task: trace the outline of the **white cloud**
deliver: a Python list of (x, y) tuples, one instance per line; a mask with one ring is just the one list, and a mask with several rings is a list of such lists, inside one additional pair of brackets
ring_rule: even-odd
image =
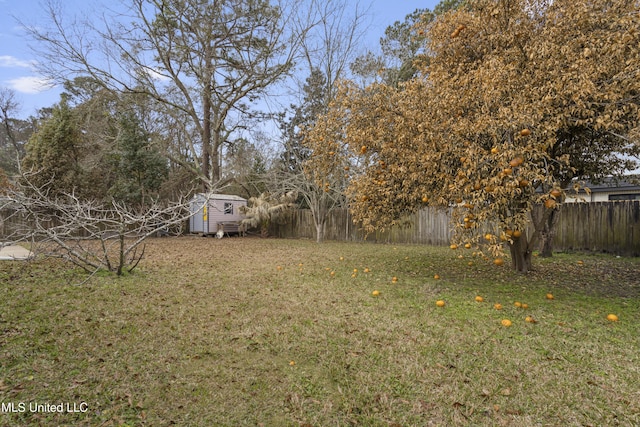
[(171, 79), (166, 74), (162, 74), (159, 72), (155, 70), (150, 69), (149, 68), (148, 73), (151, 79), (164, 82), (168, 81)]
[(170, 77), (155, 69), (151, 67), (141, 67), (137, 69), (138, 73), (143, 76), (152, 80), (162, 82), (170, 81)]
[(0, 67), (11, 68), (33, 68), (35, 65), (35, 61), (27, 61), (21, 60), (15, 57), (7, 55), (0, 55)]
[(35, 94), (49, 90), (55, 86), (52, 81), (41, 77), (33, 76), (27, 76), (23, 77), (12, 79), (6, 81), (10, 88), (18, 92), (29, 94)]

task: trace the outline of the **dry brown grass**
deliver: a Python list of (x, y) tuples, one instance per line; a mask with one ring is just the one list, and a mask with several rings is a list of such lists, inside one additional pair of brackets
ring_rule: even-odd
[[(54, 261), (0, 264), (0, 402), (88, 402), (87, 413), (0, 413), (0, 425), (177, 426), (476, 425), (640, 425), (640, 327), (638, 320), (639, 260), (592, 256), (563, 255), (541, 262), (537, 272), (523, 276), (478, 260), (448, 249), (419, 246), (398, 246), (258, 239), (212, 239), (187, 237), (150, 240), (139, 272), (118, 279), (110, 275), (96, 276), (87, 285), (75, 286), (85, 277)], [(530, 303), (527, 311), (513, 307), (514, 300)], [(604, 319), (610, 311), (620, 315), (620, 323)], [(505, 329), (499, 322), (510, 317), (514, 326)], [(525, 314), (533, 315), (539, 323), (524, 323)], [(435, 307), (435, 299), (447, 300), (444, 308)], [(484, 295), (484, 304), (473, 301), (476, 294)], [(503, 303), (502, 311), (492, 309), (494, 301)], [(551, 302), (543, 297), (548, 291), (557, 297)]]

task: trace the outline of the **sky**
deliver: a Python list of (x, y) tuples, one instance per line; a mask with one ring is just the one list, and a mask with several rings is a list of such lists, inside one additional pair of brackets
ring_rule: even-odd
[[(59, 101), (60, 87), (51, 87), (42, 76), (38, 75), (34, 67), (38, 60), (29, 47), (29, 40), (17, 20), (36, 25), (44, 16), (40, 6), (40, 0), (0, 0), (0, 87), (8, 88), (14, 91), (16, 100), (20, 105), (20, 110), (16, 116), (23, 118), (34, 115), (38, 109), (50, 106)], [(419, 8), (426, 8), (433, 9), (438, 2), (437, 0), (360, 0), (361, 4), (365, 6), (370, 4), (371, 24), (367, 34), (367, 46), (374, 51), (379, 45), (379, 40), (387, 26), (391, 25), (396, 21), (403, 21), (405, 16)], [(66, 9), (74, 0), (66, 0), (63, 3)], [(86, 1), (80, 2), (86, 6)]]

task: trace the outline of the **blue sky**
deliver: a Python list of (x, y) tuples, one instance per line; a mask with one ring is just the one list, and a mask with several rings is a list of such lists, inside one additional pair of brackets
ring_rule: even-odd
[[(38, 59), (30, 51), (25, 33), (19, 26), (14, 17), (31, 24), (36, 24), (43, 16), (39, 0), (0, 0), (0, 86), (11, 89), (15, 92), (17, 100), (21, 106), (21, 110), (18, 116), (24, 118), (35, 113), (40, 108), (50, 106), (59, 100), (60, 87), (50, 87), (42, 77), (37, 75), (34, 66)], [(402, 21), (406, 15), (419, 8), (426, 8), (433, 9), (439, 1), (433, 0), (398, 0), (394, 1), (386, 0), (361, 0), (361, 5), (371, 4), (371, 24), (367, 41), (369, 49), (377, 49), (379, 39), (384, 33), (385, 28), (398, 20)], [(65, 10), (73, 3), (81, 4), (83, 8), (87, 6), (87, 1), (64, 0)]]

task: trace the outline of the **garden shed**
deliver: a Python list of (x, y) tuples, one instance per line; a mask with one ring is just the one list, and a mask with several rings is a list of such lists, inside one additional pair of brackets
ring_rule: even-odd
[(216, 194), (210, 195), (208, 202), (205, 194), (196, 194), (191, 202), (191, 206), (190, 231), (192, 233), (200, 233), (204, 235), (217, 234), (221, 237), (225, 233), (240, 233), (243, 229), (240, 222), (245, 218), (239, 208), (247, 205), (247, 200), (239, 196), (222, 194)]

